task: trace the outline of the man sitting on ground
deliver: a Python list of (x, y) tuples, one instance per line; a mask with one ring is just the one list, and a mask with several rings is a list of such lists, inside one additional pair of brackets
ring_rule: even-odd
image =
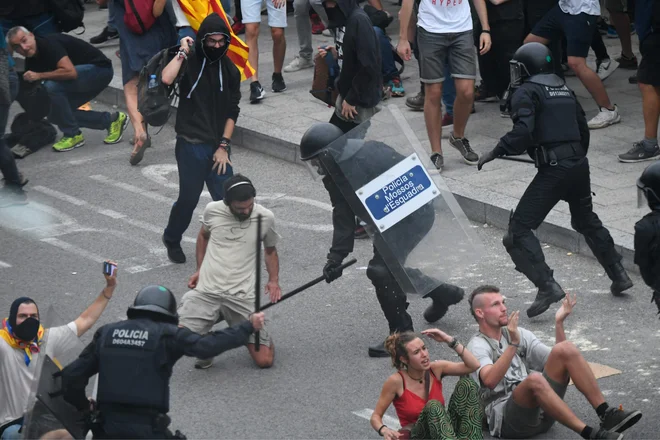
[[(504, 298), (495, 286), (483, 285), (474, 290), (469, 301), (472, 314), (479, 325), (479, 333), (471, 339), (467, 348), (479, 360), (481, 367), (471, 375), (480, 385), (480, 397), (485, 410), (491, 435), (503, 438), (527, 438), (544, 433), (557, 421), (587, 439), (623, 439), (621, 433), (639, 421), (642, 416), (640, 411), (630, 411), (608, 406), (589, 365), (574, 344), (566, 340), (563, 323), (570, 314), (577, 298), (566, 295), (555, 317), (556, 342), (553, 348), (546, 346), (531, 332), (518, 326), (519, 311), (508, 316)], [(586, 398), (595, 410), (600, 420), (600, 427), (592, 427), (581, 421), (563, 400), (570, 379)]]

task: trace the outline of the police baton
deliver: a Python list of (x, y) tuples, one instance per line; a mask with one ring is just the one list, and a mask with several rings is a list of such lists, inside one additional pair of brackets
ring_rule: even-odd
[[(261, 311), (265, 310), (271, 307), (276, 304), (280, 303), (286, 299), (291, 297), (323, 281), (327, 278), (323, 275), (289, 292), (281, 297), (279, 301), (270, 303), (265, 305), (261, 308)], [(338, 267), (342, 270), (356, 263), (357, 261), (356, 259), (352, 259)]]
[(519, 162), (532, 164), (536, 163), (532, 160), (519, 157), (511, 156), (499, 156), (501, 157), (497, 157), (497, 159)]
[[(262, 224), (262, 217), (260, 213), (257, 217), (257, 229), (256, 252), (256, 269), (255, 292), (255, 313), (259, 313), (261, 310), (260, 304), (261, 290), (260, 283), (261, 285), (260, 277), (261, 279), (261, 256), (262, 238), (261, 234)], [(260, 351), (260, 333), (258, 330), (255, 334), (255, 349), (257, 352)]]

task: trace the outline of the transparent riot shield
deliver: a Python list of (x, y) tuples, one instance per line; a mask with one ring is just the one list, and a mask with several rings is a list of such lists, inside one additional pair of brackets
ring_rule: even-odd
[(77, 335), (55, 312), (52, 307), (45, 313), (41, 313), (41, 323), (45, 330), (44, 335), (37, 358), (37, 363), (33, 382), (28, 400), (28, 404), (23, 426), (21, 433), (24, 439), (40, 439), (45, 437), (62, 438), (65, 430), (75, 439), (83, 439), (87, 431), (84, 415), (62, 398), (62, 382), (59, 374), (63, 368), (75, 360), (82, 351), (84, 347)]
[(319, 155), (318, 159), (339, 188), (356, 215), (368, 223), (367, 231), (372, 238), (378, 254), (405, 292), (426, 295), (453, 276), (458, 276), (476, 265), (484, 252), (483, 247), (465, 215), (439, 173), (430, 161), (430, 152), (423, 147), (398, 107), (390, 105), (333, 143)]

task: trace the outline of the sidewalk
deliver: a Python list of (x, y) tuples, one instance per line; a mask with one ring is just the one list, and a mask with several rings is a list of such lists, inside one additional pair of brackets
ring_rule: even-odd
[[(636, 270), (633, 263), (633, 245), (634, 223), (646, 213), (647, 209), (637, 209), (635, 181), (649, 163), (633, 164), (620, 164), (615, 156), (628, 150), (633, 142), (642, 139), (644, 130), (641, 97), (637, 85), (630, 85), (627, 80), (634, 71), (618, 69), (605, 82), (611, 100), (619, 106), (623, 122), (607, 128), (591, 131), (590, 160), (595, 211), (610, 231), (618, 248), (624, 256), (624, 265), (629, 269)], [(313, 68), (284, 75), (288, 90), (275, 95), (270, 89), (272, 69), (272, 47), (269, 30), (263, 19), (260, 40), (260, 80), (268, 94), (260, 104), (249, 104), (249, 81), (242, 83), (241, 112), (233, 139), (234, 144), (291, 162), (298, 162), (297, 145), (306, 129), (316, 121), (328, 122), (333, 111), (310, 95)], [(442, 175), (470, 219), (506, 229), (510, 210), (514, 208), (536, 170), (532, 165), (502, 160), (491, 162), (479, 173), (476, 168), (465, 165), (459, 153), (451, 148), (446, 140), (450, 131), (446, 130), (442, 134), (445, 165)], [(493, 148), (499, 139), (511, 126), (511, 120), (500, 118), (498, 105), (493, 103), (476, 103), (477, 113), (470, 116), (466, 134), (476, 152), (481, 154)], [(541, 241), (564, 248), (569, 252), (591, 254), (583, 239), (571, 228), (568, 206), (563, 201), (550, 214), (536, 233)], [(115, 54), (119, 44), (116, 40), (99, 47), (113, 61), (115, 76), (110, 87), (98, 98), (106, 103), (123, 106), (120, 63)], [(405, 98), (391, 98), (385, 104), (395, 104), (400, 108), (424, 145), (430, 149), (422, 112), (414, 112), (405, 107)], [(90, 3), (86, 5), (86, 32), (81, 36), (88, 40), (104, 27), (108, 14)], [(568, 83), (580, 98), (589, 119), (596, 114), (598, 107), (576, 77), (568, 77)], [(417, 64), (409, 61), (402, 76), (408, 96), (416, 94), (420, 88)], [(294, 16), (289, 14), (286, 35), (288, 44), (285, 65), (297, 54), (298, 48)], [(620, 55), (619, 39), (604, 39), (613, 60)], [(333, 39), (314, 35), (314, 46), (333, 44)], [(398, 36), (398, 23), (395, 19), (388, 31), (396, 42)], [(384, 5), (395, 17), (399, 7), (386, 0)], [(633, 46), (637, 51), (637, 38), (633, 36)], [(592, 53), (591, 66), (595, 64)]]

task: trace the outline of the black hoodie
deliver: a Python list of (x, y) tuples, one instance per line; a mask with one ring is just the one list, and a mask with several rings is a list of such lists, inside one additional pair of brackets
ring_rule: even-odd
[[(198, 31), (194, 51), (190, 54), (184, 67), (185, 71), (179, 83), (179, 102), (175, 130), (177, 134), (190, 142), (210, 143), (218, 146), (222, 138), (227, 119), (237, 120), (240, 110), (238, 105), (241, 98), (240, 87), (240, 71), (226, 55), (230, 40), (230, 33), (223, 19), (213, 12), (202, 22)], [(223, 48), (215, 48), (219, 52), (212, 54), (208, 47), (204, 46), (203, 40), (209, 34), (223, 34), (227, 42)]]
[(374, 31), (372, 22), (366, 12), (358, 6), (356, 0), (337, 0), (337, 5), (333, 8), (327, 8), (325, 2), (323, 4), (329, 19), (329, 28), (335, 28), (336, 34), (337, 49), (341, 60), (341, 68), (338, 83), (338, 91), (348, 104), (365, 108), (373, 108), (380, 102), (382, 94), (382, 74), (381, 67), (382, 63), (378, 37)]

